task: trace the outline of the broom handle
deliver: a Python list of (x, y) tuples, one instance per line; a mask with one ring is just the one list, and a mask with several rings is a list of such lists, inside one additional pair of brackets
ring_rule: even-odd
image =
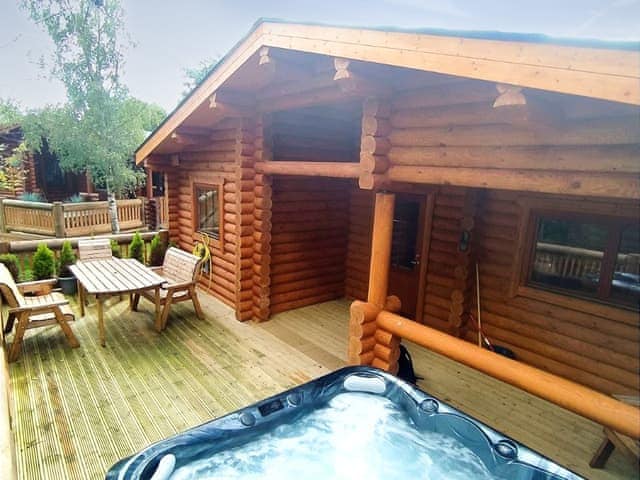
[(482, 348), (482, 332), (481, 315), (480, 292), (479, 269), (479, 265), (476, 261), (476, 284), (477, 306), (477, 312), (478, 334), (478, 346)]

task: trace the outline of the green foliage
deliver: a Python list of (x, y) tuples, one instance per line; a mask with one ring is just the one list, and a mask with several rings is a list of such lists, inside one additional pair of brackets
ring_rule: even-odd
[(30, 202), (44, 202), (45, 200), (43, 196), (38, 192), (24, 192), (19, 196), (19, 200)]
[(34, 254), (32, 262), (32, 270), (34, 279), (39, 280), (53, 278), (55, 273), (55, 264), (54, 255), (51, 249), (50, 250), (45, 243), (39, 244), (35, 253)]
[(117, 241), (113, 239), (110, 242), (111, 249), (112, 253), (112, 256), (116, 258), (120, 258), (121, 256), (120, 247)]
[(123, 12), (119, 0), (105, 0), (99, 3), (94, 0), (22, 0), (22, 5), (34, 21), (44, 27), (54, 44), (54, 54), (49, 66), (52, 74), (63, 82), (66, 88), (68, 102), (62, 106), (50, 106), (25, 116), (23, 126), (27, 144), (38, 152), (42, 147), (42, 138), (46, 139), (50, 151), (56, 155), (63, 171), (88, 172), (94, 184), (116, 194), (121, 195), (138, 187), (144, 179), (143, 173), (135, 168), (132, 158), (133, 153), (149, 132), (163, 119), (164, 113), (161, 108), (130, 97), (120, 78), (124, 49), (126, 45)]
[(19, 104), (15, 101), (11, 99), (0, 99), (0, 126), (4, 126), (13, 125), (21, 123), (22, 115), (21, 110)]
[(186, 80), (183, 84), (184, 88), (182, 94), (184, 98), (191, 93), (207, 76), (219, 61), (219, 58), (213, 58), (202, 61), (194, 68), (187, 68), (183, 70)]
[(161, 266), (163, 263), (165, 254), (168, 246), (167, 246), (166, 242), (163, 242), (157, 233), (153, 238), (150, 244), (149, 264), (152, 266)]
[(76, 257), (71, 247), (71, 243), (69, 241), (65, 240), (62, 244), (60, 252), (59, 261), (59, 267), (58, 271), (60, 277), (69, 277), (73, 275), (68, 268), (76, 262)]
[(0, 254), (0, 263), (4, 264), (10, 272), (13, 278), (16, 282), (19, 281), (20, 272), (19, 263), (18, 257), (14, 254), (7, 253), (5, 254)]
[(144, 243), (140, 234), (136, 231), (129, 246), (129, 257), (137, 260), (142, 263), (144, 263)]
[(84, 201), (82, 197), (78, 194), (75, 194), (66, 199), (66, 203), (81, 203)]

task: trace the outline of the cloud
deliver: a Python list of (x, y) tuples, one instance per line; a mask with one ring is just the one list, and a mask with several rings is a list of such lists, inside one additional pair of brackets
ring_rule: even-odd
[[(451, 0), (382, 0), (386, 3), (399, 6), (410, 7), (432, 13), (436, 13), (461, 18), (469, 17), (472, 15), (469, 11), (457, 6), (455, 1)], [(619, 0), (622, 1), (630, 1), (628, 0)]]

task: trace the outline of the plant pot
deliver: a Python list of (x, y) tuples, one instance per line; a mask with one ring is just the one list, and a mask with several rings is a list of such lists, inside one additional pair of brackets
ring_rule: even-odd
[(58, 283), (60, 288), (65, 295), (72, 295), (76, 294), (77, 290), (77, 282), (74, 276), (68, 277), (58, 277)]

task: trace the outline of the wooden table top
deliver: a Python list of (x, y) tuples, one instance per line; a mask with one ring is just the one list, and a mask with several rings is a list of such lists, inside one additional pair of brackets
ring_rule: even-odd
[(114, 258), (102, 260), (80, 261), (69, 268), (89, 294), (116, 294), (142, 290), (159, 286), (167, 281), (135, 259), (125, 259)]

